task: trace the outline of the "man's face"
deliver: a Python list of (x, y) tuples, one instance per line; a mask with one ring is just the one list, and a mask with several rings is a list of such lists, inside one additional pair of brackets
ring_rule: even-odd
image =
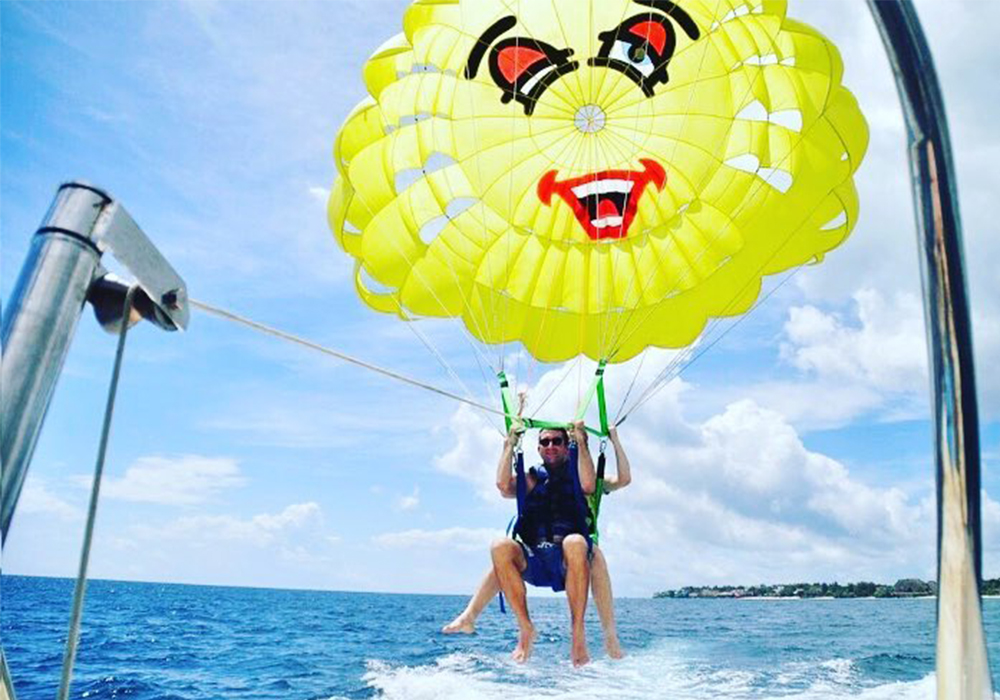
[(542, 430), (539, 436), (539, 443), (538, 450), (544, 464), (547, 465), (556, 465), (564, 463), (568, 456), (568, 446), (566, 437), (561, 431), (553, 430)]

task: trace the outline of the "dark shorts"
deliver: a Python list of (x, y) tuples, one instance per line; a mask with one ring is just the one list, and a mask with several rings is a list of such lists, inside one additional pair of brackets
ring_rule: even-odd
[(556, 592), (564, 591), (565, 587), (566, 568), (563, 556), (562, 545), (549, 542), (540, 542), (534, 547), (529, 547), (521, 542), (521, 547), (527, 563), (526, 569), (522, 573), (522, 577), (525, 582), (538, 587), (549, 587)]

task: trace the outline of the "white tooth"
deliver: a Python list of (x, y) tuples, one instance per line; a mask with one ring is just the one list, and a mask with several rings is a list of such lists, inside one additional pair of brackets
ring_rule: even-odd
[(630, 193), (636, 183), (632, 180), (612, 179), (603, 179), (605, 180), (592, 181), (571, 189), (576, 197), (581, 198), (594, 194), (603, 194), (616, 192), (626, 194)]
[(630, 193), (634, 186), (634, 181), (628, 180), (603, 180), (597, 184), (602, 185), (603, 193), (617, 192), (626, 194)]
[(592, 220), (592, 225), (596, 228), (601, 229), (609, 227), (617, 227), (622, 225), (623, 221), (623, 217), (612, 216), (614, 217), (606, 217)]

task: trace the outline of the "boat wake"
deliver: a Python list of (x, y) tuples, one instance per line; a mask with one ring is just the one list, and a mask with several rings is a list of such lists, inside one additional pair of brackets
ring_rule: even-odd
[(583, 669), (575, 669), (565, 660), (534, 658), (524, 667), (500, 655), (451, 653), (425, 665), (408, 666), (371, 660), (363, 680), (378, 698), (386, 700), (515, 700), (541, 698), (556, 700), (583, 700), (591, 698), (605, 700), (754, 700), (778, 698), (790, 700), (930, 700), (936, 691), (933, 673), (917, 681), (869, 682), (850, 659), (833, 659), (817, 663), (795, 662), (759, 671), (724, 667), (724, 662), (686, 659), (681, 645), (664, 644), (636, 652), (620, 662), (600, 659)]

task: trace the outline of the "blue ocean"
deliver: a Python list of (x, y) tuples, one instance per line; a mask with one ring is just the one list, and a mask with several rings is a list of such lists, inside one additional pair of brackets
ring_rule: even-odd
[[(476, 635), (445, 636), (438, 629), (465, 606), (463, 597), (304, 591), (94, 581), (90, 582), (73, 689), (73, 698), (131, 698), (137, 700), (198, 700), (211, 698), (394, 699), (635, 699), (668, 698), (672, 700), (783, 698), (800, 700), (850, 698), (873, 700), (934, 697), (934, 601), (929, 599), (853, 600), (699, 600), (621, 599), (616, 602), (626, 659), (614, 662), (604, 655), (596, 616), (591, 609), (588, 632), (594, 662), (581, 670), (569, 665), (568, 613), (563, 598), (531, 598), (532, 615), (540, 634), (531, 662), (520, 666), (509, 659), (516, 629), (512, 615), (502, 615), (495, 603), (481, 616)], [(19, 700), (51, 699), (56, 694), (73, 584), (67, 579), (6, 576), (2, 580), (2, 635)], [(991, 657), (1000, 659), (1000, 600), (984, 602)]]

